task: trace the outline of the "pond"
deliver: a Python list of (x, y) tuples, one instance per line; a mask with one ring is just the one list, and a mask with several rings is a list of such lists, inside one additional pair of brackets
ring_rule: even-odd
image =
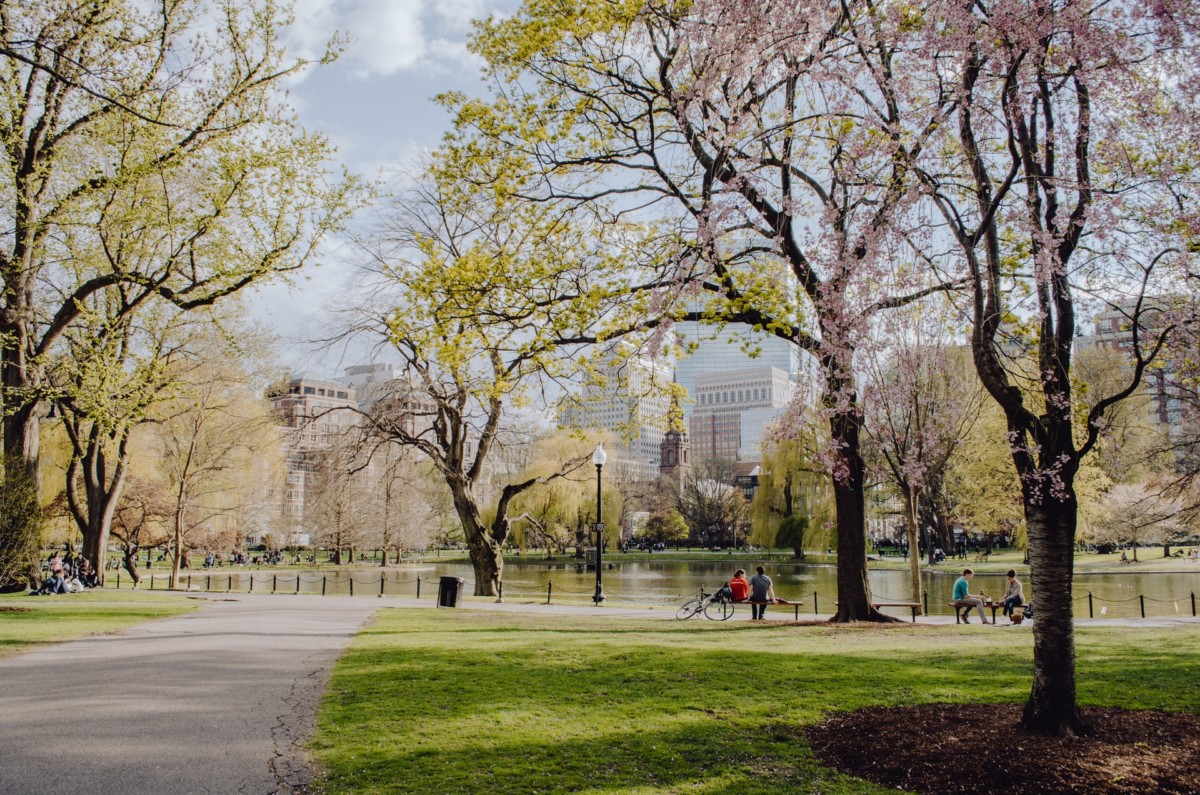
[[(472, 593), (474, 575), (469, 562), (427, 562), (381, 571), (366, 569), (325, 572), (249, 571), (225, 568), (184, 574), (184, 585), (207, 590), (244, 592), (248, 591), (415, 596), (434, 599), (440, 576), (460, 576), (466, 583), (466, 594)], [(1077, 617), (1129, 618), (1142, 616), (1143, 604), (1146, 617), (1193, 616), (1196, 592), (1200, 590), (1200, 566), (1193, 572), (1076, 574), (1075, 585), (1075, 613)], [(702, 587), (710, 592), (730, 578), (736, 567), (754, 568), (743, 560), (661, 560), (627, 560), (618, 554), (605, 558), (603, 576), (605, 594), (613, 602), (673, 606), (695, 596)], [(513, 558), (505, 559), (504, 592), (510, 600), (587, 603), (594, 592), (595, 572), (578, 567), (571, 557), (552, 561)], [(836, 568), (832, 565), (774, 561), (764, 563), (780, 598), (803, 602), (800, 617), (817, 615), (830, 616), (836, 600)], [(938, 570), (922, 570), (922, 583), (932, 615), (953, 615), (948, 604), (959, 567), (945, 564)], [(907, 601), (909, 597), (909, 574), (898, 570), (870, 570), (869, 578), (874, 598), (881, 601)], [(1001, 573), (978, 573), (971, 589), (998, 598), (1004, 593), (1005, 579)], [(891, 614), (909, 617), (906, 609), (888, 609)], [(1035, 598), (1025, 576), (1026, 595)], [(165, 587), (161, 575), (157, 576), (158, 587)]]

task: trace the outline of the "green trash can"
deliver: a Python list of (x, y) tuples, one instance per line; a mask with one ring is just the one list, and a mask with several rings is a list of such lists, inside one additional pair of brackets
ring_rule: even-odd
[(437, 604), (438, 607), (457, 607), (459, 603), (461, 593), (464, 582), (462, 578), (450, 576), (442, 576), (439, 582), (439, 586)]

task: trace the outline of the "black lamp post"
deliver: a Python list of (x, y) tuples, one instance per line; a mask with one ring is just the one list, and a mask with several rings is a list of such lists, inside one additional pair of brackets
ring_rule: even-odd
[(593, 600), (597, 605), (605, 600), (602, 583), (602, 553), (604, 525), (602, 519), (602, 496), (601, 471), (607, 457), (602, 444), (598, 444), (592, 458), (597, 470), (597, 513), (595, 526), (596, 536), (596, 554), (595, 558), (596, 578), (596, 588)]

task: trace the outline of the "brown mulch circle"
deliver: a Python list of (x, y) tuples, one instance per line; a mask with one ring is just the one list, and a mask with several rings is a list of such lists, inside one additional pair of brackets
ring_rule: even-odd
[(31, 612), (31, 609), (23, 607), (6, 605), (0, 605), (0, 612)]
[(1200, 795), (1200, 715), (1105, 708), (1082, 709), (1081, 714), (1092, 733), (1085, 737), (1054, 738), (1019, 729), (1022, 707), (1018, 705), (977, 705), (933, 704), (907, 707), (879, 707), (831, 715), (806, 732), (818, 759), (839, 771), (891, 787), (941, 795), (1004, 791), (1016, 793), (1074, 793)]

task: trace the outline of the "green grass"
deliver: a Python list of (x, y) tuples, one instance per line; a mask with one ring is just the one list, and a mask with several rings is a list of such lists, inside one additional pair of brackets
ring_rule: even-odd
[(0, 658), (48, 645), (85, 636), (109, 633), (154, 619), (177, 615), (196, 608), (198, 603), (182, 599), (177, 595), (92, 590), (84, 593), (33, 597), (22, 594), (0, 596)]
[[(829, 710), (936, 702), (993, 704), (1022, 702), (1030, 688), (1031, 634), (977, 627), (854, 628), (763, 626), (534, 616), (463, 611), (387, 610), (361, 634), (336, 667), (319, 716), (312, 750), (327, 775), (320, 786), (325, 793), (726, 793), (882, 793), (883, 789), (825, 768), (814, 759), (803, 731)], [(1078, 631), (1079, 698), (1082, 704), (1200, 711), (1200, 691), (1193, 685), (1200, 630), (1087, 629)]]

